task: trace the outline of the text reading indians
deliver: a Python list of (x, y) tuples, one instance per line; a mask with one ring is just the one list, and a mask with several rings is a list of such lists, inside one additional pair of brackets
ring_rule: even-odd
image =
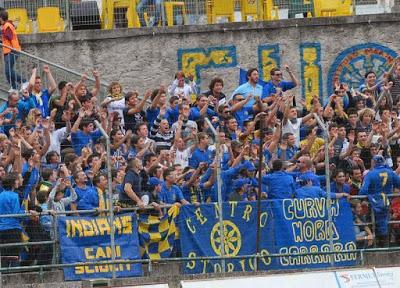
[[(244, 209), (238, 209), (238, 202), (229, 202), (229, 215), (224, 214), (231, 219), (223, 221), (224, 231), (224, 244), (225, 256), (237, 256), (240, 250), (244, 241), (245, 235), (242, 236), (241, 231), (234, 222), (239, 221), (243, 222), (249, 225), (255, 225), (254, 222), (250, 224), (257, 216), (257, 211), (251, 204), (245, 205)], [(194, 218), (188, 218), (185, 220), (188, 230), (194, 235), (204, 233), (203, 227), (211, 222), (213, 227), (210, 233), (210, 244), (215, 254), (221, 256), (220, 235), (218, 222), (220, 211), (219, 207), (216, 202), (214, 206), (214, 214), (212, 219), (207, 218), (202, 212), (201, 208), (197, 208), (194, 213)], [(226, 260), (226, 272), (239, 271), (255, 271), (254, 259), (236, 259), (234, 260)], [(222, 272), (221, 265), (218, 261), (203, 260), (197, 261), (187, 261), (186, 268), (192, 270), (198, 269), (197, 265), (201, 265), (202, 273), (208, 273), (211, 267), (212, 272), (217, 273)], [(268, 212), (262, 212), (260, 218), (260, 225), (261, 229), (267, 226), (268, 218)], [(262, 263), (267, 266), (271, 264), (271, 260), (269, 257), (261, 258)], [(198, 257), (197, 253), (193, 251), (187, 254), (189, 258)], [(270, 254), (265, 248), (260, 250), (261, 255), (266, 256)], [(248, 243), (244, 243), (243, 245), (248, 245)]]
[[(80, 219), (67, 220), (66, 225), (67, 237), (74, 237), (85, 238), (111, 235), (111, 229), (109, 219), (105, 217), (103, 218), (94, 218), (90, 220)], [(79, 266), (75, 267), (75, 274), (79, 275), (82, 274), (107, 273), (112, 272), (114, 267), (116, 272), (127, 271), (131, 270), (131, 264), (101, 265), (94, 265)], [(110, 246), (93, 246), (91, 247), (84, 247), (83, 249), (86, 262), (104, 261), (112, 259), (112, 251)], [(132, 234), (132, 216), (127, 215), (125, 216), (121, 216), (114, 219), (115, 235)], [(115, 253), (116, 259), (122, 259), (121, 246), (119, 245), (115, 245)]]
[[(288, 266), (329, 263), (331, 260), (331, 255), (327, 254), (314, 254), (320, 252), (326, 252), (330, 251), (329, 238), (329, 224), (326, 206), (326, 199), (323, 198), (319, 199), (285, 199), (282, 206), (284, 218), (291, 223), (293, 242), (300, 245), (279, 248), (279, 254), (302, 254), (298, 256), (284, 256), (280, 257), (280, 265)], [(356, 249), (355, 243), (351, 241), (346, 243), (334, 243), (334, 251), (348, 251)], [(333, 255), (335, 262), (356, 260), (356, 253), (339, 253)], [(331, 202), (331, 214), (332, 218), (339, 216), (340, 210), (339, 201), (335, 200)], [(333, 220), (331, 224), (331, 229), (333, 241), (338, 241), (341, 239), (337, 228)], [(308, 255), (303, 254), (315, 253)]]

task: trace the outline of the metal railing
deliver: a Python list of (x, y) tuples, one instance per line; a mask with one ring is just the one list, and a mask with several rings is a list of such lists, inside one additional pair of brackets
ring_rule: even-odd
[[(23, 83), (27, 81), (31, 78), (33, 68), (37, 68), (37, 75), (43, 79), (43, 84), (46, 88), (48, 85), (48, 80), (43, 70), (43, 66), (48, 66), (52, 75), (56, 82), (64, 81), (71, 82), (74, 84), (79, 82), (86, 73), (81, 73), (67, 67), (60, 65), (24, 51), (18, 51), (4, 44), (0, 43), (1, 48), (5, 47), (10, 49), (17, 56), (13, 68), (14, 72), (9, 72), (11, 74), (15, 72), (20, 75), (17, 81), (17, 89), (20, 89)], [(106, 97), (109, 84), (101, 80), (101, 87), (98, 93), (100, 100)], [(8, 81), (5, 72), (0, 81), (0, 89), (8, 91), (11, 85)], [(89, 87), (93, 87), (96, 81), (94, 77), (88, 76), (85, 82)], [(4, 66), (7, 65), (3, 59)], [(10, 66), (8, 71), (11, 71)], [(13, 75), (9, 75), (10, 78)]]
[[(39, 0), (35, 1), (27, 0), (4, 0), (4, 7), (9, 10), (17, 8), (25, 9), (27, 16), (14, 15), (13, 19), (17, 25), (26, 21), (25, 16), (32, 22), (33, 26), (31, 30), (24, 31), (22, 26), (19, 33), (46, 32), (55, 32), (72, 30), (93, 29), (136, 28), (154, 26), (197, 25), (230, 22), (274, 20), (293, 18), (344, 16), (400, 12), (400, 0), (311, 0), (307, 1), (299, 0), (129, 0)], [(59, 7), (58, 11), (50, 13), (58, 13), (57, 18), (62, 19), (62, 29), (48, 27), (49, 30), (44, 29), (40, 23), (41, 19), (38, 15), (38, 9), (46, 7)]]
[[(97, 213), (108, 213), (108, 217), (114, 214), (114, 211), (109, 209), (94, 209), (90, 210), (69, 211), (58, 213), (51, 213), (47, 211), (40, 214), (40, 217), (47, 215), (53, 218), (53, 224), (52, 229), (54, 236), (51, 240), (17, 243), (0, 244), (0, 249), (15, 247), (28, 247), (42, 245), (52, 245), (52, 262), (42, 265), (35, 265), (20, 267), (0, 267), (0, 277), (2, 272), (17, 272), (39, 270), (50, 268), (60, 268), (85, 265), (121, 264), (136, 263), (145, 263), (149, 264), (149, 272), (151, 272), (151, 263), (179, 262), (199, 260), (213, 260), (240, 259), (254, 259), (256, 264), (256, 259), (263, 258), (271, 258), (293, 256), (320, 255), (330, 255), (351, 253), (359, 255), (359, 260), (364, 262), (363, 254), (369, 252), (387, 252), (400, 251), (400, 245), (398, 244), (383, 248), (375, 245), (364, 248), (358, 247), (354, 250), (307, 252), (309, 253), (275, 253), (264, 255), (256, 253), (252, 255), (224, 256), (215, 256), (177, 257), (172, 257), (153, 260), (149, 259), (127, 260), (122, 259), (92, 262), (60, 264), (59, 243), (59, 239), (57, 235), (57, 217), (69, 215), (81, 215)], [(118, 213), (131, 212), (139, 212), (139, 210), (153, 210), (154, 206), (148, 206), (144, 208), (135, 207), (129, 208), (121, 208)], [(371, 208), (370, 215), (371, 222), (367, 222), (360, 224), (354, 223), (354, 226), (370, 226), (375, 227), (375, 217)], [(0, 218), (25, 218), (33, 215), (29, 213), (24, 214), (18, 214), (0, 215)], [(390, 232), (391, 225), (400, 223), (400, 220), (390, 220), (388, 224)], [(367, 199), (367, 196), (356, 195), (351, 197), (353, 199)], [(172, 207), (174, 205), (159, 205), (164, 210)], [(398, 194), (388, 194), (387, 198), (400, 197)], [(374, 237), (374, 243), (376, 243)]]

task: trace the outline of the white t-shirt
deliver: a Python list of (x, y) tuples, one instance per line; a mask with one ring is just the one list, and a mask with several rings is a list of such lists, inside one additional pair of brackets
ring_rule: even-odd
[[(124, 120), (123, 111), (125, 107), (125, 99), (123, 96), (122, 99), (110, 102), (107, 106), (108, 112), (110, 114), (117, 111), (121, 119), (121, 124), (124, 124)], [(108, 100), (112, 99), (111, 97), (107, 97), (106, 100)]]
[(295, 146), (300, 147), (300, 129), (302, 121), (302, 118), (296, 118), (293, 124), (290, 120), (287, 120), (287, 122), (282, 128), (282, 135), (286, 133), (291, 133), (295, 136), (296, 140)]
[(183, 167), (181, 168), (185, 168), (189, 166), (189, 159), (191, 155), (191, 148), (189, 147), (182, 151), (176, 150), (174, 164), (179, 164)]

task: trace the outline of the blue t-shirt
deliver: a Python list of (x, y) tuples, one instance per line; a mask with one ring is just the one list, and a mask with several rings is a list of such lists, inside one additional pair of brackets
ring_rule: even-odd
[[(255, 87), (254, 87), (248, 82), (246, 83), (245, 83), (236, 88), (232, 94), (232, 96), (239, 94), (244, 96), (244, 98), (246, 98), (251, 94), (256, 97), (257, 96), (261, 97), (262, 95), (263, 87), (257, 83)], [(252, 107), (254, 105), (255, 101), (256, 100), (252, 99), (244, 106), (248, 106)]]
[(151, 127), (152, 127), (155, 120), (160, 112), (160, 108), (156, 108), (154, 109), (148, 108), (146, 111), (146, 117), (148, 121), (148, 126)]
[[(296, 188), (296, 193), (295, 198), (301, 198), (299, 199), (308, 198), (326, 198), (327, 196), (327, 192), (318, 187), (314, 186), (305, 186), (297, 189)], [(335, 193), (332, 193), (331, 191), (331, 199), (335, 199), (336, 197)]]
[[(13, 191), (2, 191), (0, 194), (0, 215), (11, 214), (24, 214), (25, 212), (23, 208), (21, 207), (18, 194)], [(20, 222), (23, 218), (0, 217), (0, 231), (15, 229), (22, 230)]]
[(234, 113), (233, 115), (237, 121), (238, 125), (241, 129), (243, 129), (244, 123), (245, 121), (253, 119), (253, 117), (254, 111), (252, 106), (244, 106), (243, 108), (235, 112)]
[(184, 200), (183, 194), (180, 188), (176, 185), (172, 185), (170, 189), (169, 190), (165, 183), (163, 183), (162, 186), (161, 191), (159, 195), (161, 201), (166, 204), (173, 204), (177, 202), (180, 202), (183, 198)]
[[(190, 108), (189, 120), (196, 121), (200, 119), (201, 117), (200, 110), (197, 106)], [(212, 118), (210, 117), (218, 116), (218, 112), (217, 114), (214, 110), (207, 108), (207, 113), (206, 111), (207, 117)]]
[(202, 162), (210, 163), (211, 161), (211, 157), (210, 152), (207, 148), (203, 151), (196, 147), (191, 156), (189, 159), (189, 166), (193, 168), (198, 168), (199, 164)]
[(88, 134), (87, 134), (80, 130), (76, 131), (78, 132), (72, 132), (71, 135), (71, 140), (74, 151), (78, 156), (81, 156), (82, 149), (87, 146), (92, 147), (95, 142), (102, 136), (100, 130), (96, 130)]
[(262, 99), (264, 99), (272, 94), (276, 94), (276, 88), (281, 88), (283, 92), (294, 88), (295, 87), (296, 87), (295, 83), (291, 81), (280, 81), (278, 85), (279, 86), (275, 86), (271, 80), (264, 85), (262, 95)]
[(262, 182), (267, 185), (268, 195), (268, 199), (286, 199), (293, 198), (295, 191), (295, 183), (293, 177), (285, 172), (280, 171), (269, 174), (262, 177)]
[(49, 106), (49, 102), (50, 96), (48, 89), (45, 89), (41, 91), (41, 97), (42, 103), (41, 103), (37, 100), (36, 96), (31, 93), (31, 96), (30, 96), (33, 100), (35, 104), (35, 107), (41, 111), (43, 117), (47, 117), (50, 116)]

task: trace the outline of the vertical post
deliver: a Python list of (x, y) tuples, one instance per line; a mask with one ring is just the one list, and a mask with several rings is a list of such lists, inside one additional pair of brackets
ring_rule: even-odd
[[(326, 206), (328, 213), (328, 223), (329, 221), (328, 230), (329, 242), (330, 248), (330, 252), (334, 252), (333, 245), (333, 229), (332, 225), (331, 202), (331, 194), (330, 196), (331, 189), (330, 184), (329, 151), (329, 140), (328, 125), (325, 125), (322, 121), (318, 115), (318, 114), (314, 113), (314, 117), (317, 121), (319, 126), (324, 131), (325, 153), (325, 171), (326, 185), (327, 201)], [(330, 253), (330, 258), (331, 266), (334, 266), (334, 255)]]
[[(115, 261), (116, 256), (115, 249), (115, 237), (114, 216), (113, 197), (112, 184), (111, 167), (111, 163), (110, 158), (111, 160), (110, 149), (110, 138), (99, 122), (95, 119), (95, 124), (102, 134), (106, 139), (107, 166), (108, 189), (108, 193), (109, 195), (108, 200), (109, 214), (109, 218), (111, 233), (110, 233), (112, 261)], [(115, 279), (116, 277), (115, 265), (113, 263), (112, 268), (112, 278)]]
[(72, 26), (70, 14), (70, 5), (69, 0), (66, 0), (65, 9), (65, 17), (67, 20), (67, 27), (69, 31), (73, 31)]
[[(220, 256), (224, 257), (225, 255), (225, 240), (223, 220), (223, 212), (222, 195), (222, 191), (221, 168), (220, 145), (220, 141), (219, 136), (216, 130), (213, 126), (211, 122), (208, 118), (204, 118), (215, 137), (216, 141), (216, 154), (215, 156), (217, 160), (216, 162), (217, 180), (218, 203), (219, 209), (219, 225), (221, 245), (221, 251)], [(223, 258), (221, 259), (222, 273), (225, 273), (225, 259)]]
[[(259, 255), (260, 251), (260, 245), (261, 229), (260, 225), (261, 211), (261, 200), (262, 182), (262, 178), (263, 156), (263, 148), (264, 132), (264, 128), (265, 116), (263, 115), (260, 119), (260, 137), (259, 150), (258, 181), (258, 185), (257, 206), (257, 225), (256, 246), (256, 254)], [(258, 271), (259, 263), (259, 257), (257, 257), (257, 269)]]
[(52, 264), (57, 264), (58, 256), (57, 249), (58, 235), (57, 235), (58, 215), (56, 214), (52, 216), (53, 222), (53, 234), (54, 232), (53, 239), (54, 242), (53, 247), (53, 255)]
[(356, 6), (357, 0), (353, 0), (352, 3), (352, 11), (353, 15), (356, 15)]
[(196, 23), (194, 24), (198, 25), (200, 21), (199, 10), (199, 0), (195, 0), (195, 13), (196, 13), (195, 17), (196, 21), (195, 19)]

